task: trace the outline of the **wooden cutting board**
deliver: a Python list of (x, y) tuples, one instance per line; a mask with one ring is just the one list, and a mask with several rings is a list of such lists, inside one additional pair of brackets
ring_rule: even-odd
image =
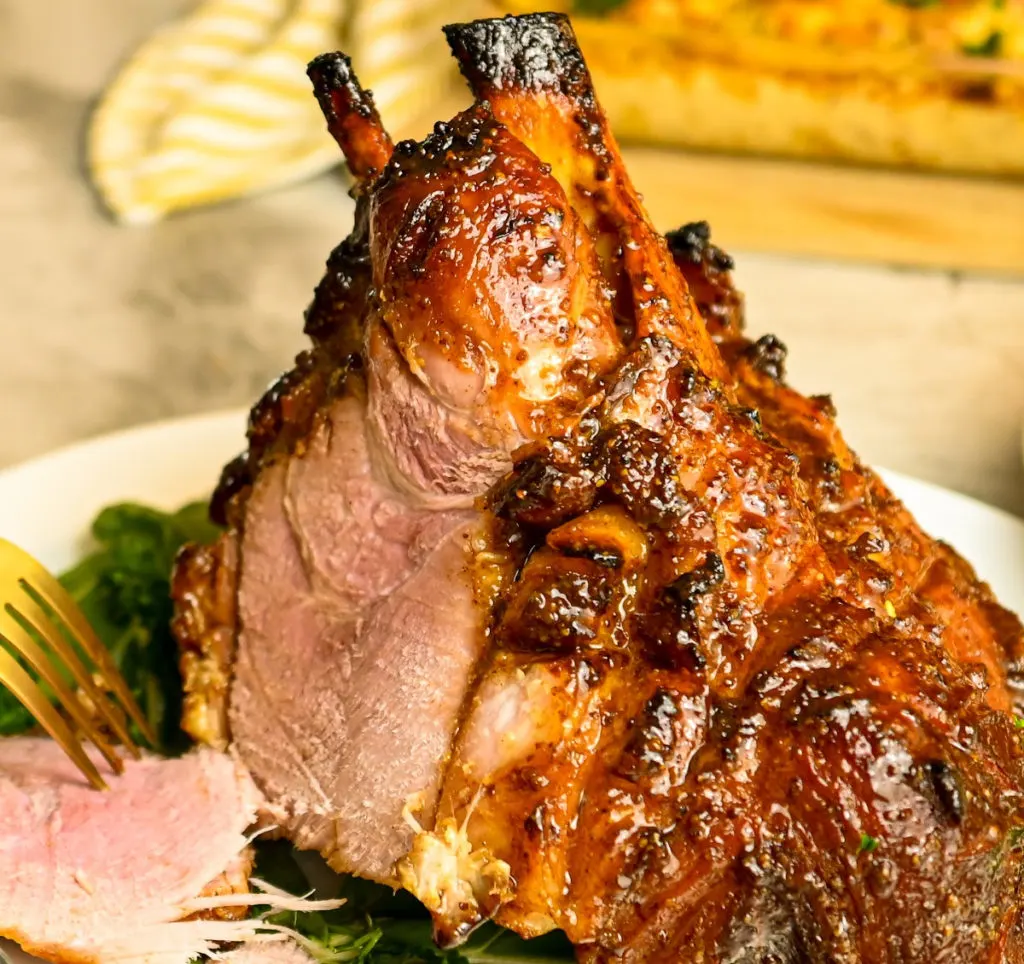
[(743, 158), (627, 147), (624, 151), (630, 172), (660, 230), (666, 230), (690, 220), (708, 220), (715, 239), (724, 248), (922, 267), (1024, 275), (1024, 182), (1018, 182), (848, 167), (783, 160)]

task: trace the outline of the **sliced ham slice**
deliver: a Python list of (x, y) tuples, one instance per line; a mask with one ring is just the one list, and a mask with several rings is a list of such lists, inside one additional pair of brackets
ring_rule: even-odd
[(252, 921), (182, 920), (197, 910), (196, 899), (236, 864), (248, 843), (246, 835), (262, 799), (248, 775), (230, 756), (205, 748), (178, 759), (127, 760), (124, 775), (104, 774), (111, 791), (102, 794), (91, 789), (57, 745), (46, 739), (18, 737), (0, 740), (0, 936), (11, 938), (31, 953), (51, 961), (108, 964), (118, 961), (185, 964), (220, 941), (253, 929)]

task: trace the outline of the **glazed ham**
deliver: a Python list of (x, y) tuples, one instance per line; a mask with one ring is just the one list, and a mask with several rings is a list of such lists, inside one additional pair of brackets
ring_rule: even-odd
[(652, 227), (609, 133), (566, 19), (548, 14), (451, 26), (447, 35), (477, 102), (421, 142), (392, 143), (342, 55), (325, 55), (310, 66), (317, 95), (356, 180), (356, 228), (332, 255), (305, 322), (313, 346), (252, 411), (248, 451), (226, 469), (213, 506), (227, 530), (217, 546), (184, 552), (174, 584), (188, 695), (186, 725), (197, 738), (234, 748), (267, 798), (275, 821), (297, 845), (321, 850), (335, 868), (408, 888), (432, 911), (438, 943), (455, 946), (488, 917), (527, 936), (564, 929), (582, 961), (829, 962), (995, 962), (1024, 956), (1019, 914), (1022, 746), (1010, 711), (1020, 710), (1021, 627), (951, 549), (932, 540), (841, 440), (828, 399), (803, 397), (784, 384), (784, 348), (772, 337), (748, 341), (729, 261), (697, 223), (663, 239)]

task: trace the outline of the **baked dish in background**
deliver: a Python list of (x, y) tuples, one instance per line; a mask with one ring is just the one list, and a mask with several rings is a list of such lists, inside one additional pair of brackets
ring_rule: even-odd
[(557, 8), (572, 14), (574, 27), (616, 133), (623, 140), (719, 151), (756, 153), (1013, 176), (1024, 174), (1024, 0), (587, 0), (572, 4), (547, 0), (495, 0), (506, 13)]

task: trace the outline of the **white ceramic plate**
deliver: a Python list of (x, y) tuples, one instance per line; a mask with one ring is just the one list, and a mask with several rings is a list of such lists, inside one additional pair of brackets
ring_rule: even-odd
[[(137, 500), (168, 509), (210, 493), (224, 464), (244, 448), (245, 412), (234, 411), (155, 424), (85, 442), (0, 473), (0, 535), (26, 548), (51, 568), (60, 569), (74, 562), (86, 546), (91, 519), (104, 505), (121, 500)], [(1024, 523), (1010, 515), (944, 489), (891, 472), (883, 476), (928, 531), (954, 545), (992, 585), (1003, 604), (1024, 615)], [(0, 962), (6, 953), (14, 964), (30, 960), (0, 943)]]

